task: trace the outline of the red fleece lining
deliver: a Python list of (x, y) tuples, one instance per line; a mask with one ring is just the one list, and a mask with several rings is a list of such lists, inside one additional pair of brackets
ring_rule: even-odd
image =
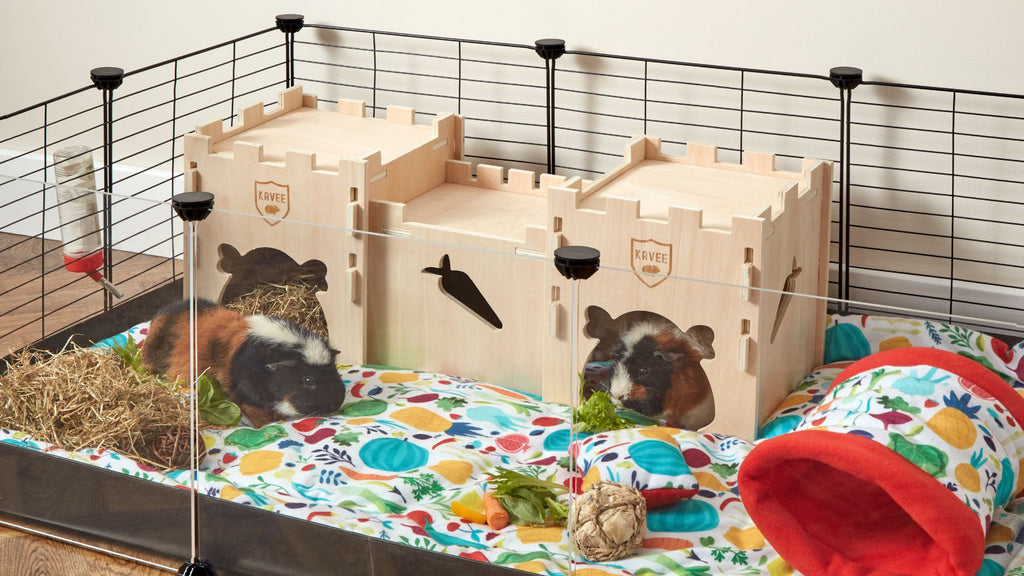
[(739, 468), (739, 486), (742, 499), (752, 519), (775, 549), (796, 569), (809, 575), (852, 576), (871, 574), (956, 575), (973, 576), (980, 567), (984, 552), (985, 534), (976, 515), (953, 494), (944, 485), (884, 445), (857, 435), (809, 429), (759, 442)]

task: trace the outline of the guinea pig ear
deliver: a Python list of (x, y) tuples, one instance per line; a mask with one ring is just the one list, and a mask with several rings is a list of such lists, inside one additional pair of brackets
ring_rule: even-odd
[(688, 336), (695, 350), (705, 359), (713, 359), (716, 355), (712, 345), (714, 338), (714, 333), (712, 329), (705, 325), (695, 325), (686, 331), (686, 335)]
[(589, 337), (594, 339), (603, 340), (608, 337), (617, 336), (615, 328), (614, 322), (609, 313), (599, 306), (591, 305), (586, 308), (585, 313), (587, 320), (584, 329), (585, 334)]
[(295, 360), (287, 359), (279, 361), (265, 364), (266, 369), (272, 372), (279, 370), (277, 369), (295, 367), (297, 364)]
[(218, 246), (219, 259), (218, 266), (219, 270), (226, 273), (233, 273), (236, 264), (241, 257), (240, 252), (228, 243), (223, 243)]

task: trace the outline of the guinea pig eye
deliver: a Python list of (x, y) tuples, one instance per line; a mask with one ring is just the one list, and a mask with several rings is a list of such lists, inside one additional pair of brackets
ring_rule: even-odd
[(315, 387), (315, 383), (313, 379), (309, 377), (306, 377), (303, 382), (303, 385), (308, 388), (312, 388)]
[(648, 368), (646, 367), (640, 367), (638, 370), (638, 375), (642, 377), (648, 374)]

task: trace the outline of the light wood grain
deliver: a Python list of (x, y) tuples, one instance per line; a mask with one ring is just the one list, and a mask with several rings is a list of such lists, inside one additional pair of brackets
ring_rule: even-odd
[[(602, 306), (613, 318), (636, 309), (663, 315), (683, 330), (699, 324), (713, 328), (715, 356), (700, 363), (710, 378), (718, 410), (709, 430), (752, 439), (758, 426), (808, 371), (822, 361), (824, 300), (815, 298), (826, 291), (828, 204), (831, 164), (806, 161), (801, 173), (777, 171), (771, 154), (745, 153), (743, 164), (719, 163), (715, 147), (689, 143), (685, 157), (662, 154), (658, 138), (637, 137), (627, 145), (622, 163), (592, 182), (551, 188), (550, 217), (563, 223), (558, 242), (591, 246), (601, 251), (602, 269), (590, 280), (581, 283), (578, 307)], [(578, 337), (575, 350), (569, 345), (572, 311), (568, 297), (573, 286), (552, 271), (548, 279), (560, 297), (552, 323), (558, 327), (558, 343), (545, 349), (544, 399), (569, 401), (568, 375), (580, 370), (597, 341)], [(665, 262), (658, 262), (658, 272), (671, 278), (644, 277), (635, 253), (637, 245), (672, 251)], [(791, 291), (805, 296), (791, 298), (774, 341), (771, 336), (786, 279), (793, 270), (794, 259), (802, 269)]]
[(0, 572), (5, 575), (60, 576), (80, 576), (88, 574), (101, 574), (113, 576), (164, 576), (175, 573), (184, 560), (159, 556), (64, 530), (10, 517), (6, 515), (0, 515), (0, 559), (3, 563)]
[[(215, 211), (197, 226), (196, 286), (199, 296), (219, 302), (229, 275), (218, 268), (220, 244), (230, 244), (244, 255), (255, 248), (270, 247), (282, 251), (298, 263), (316, 259), (327, 265), (327, 291), (319, 294), (332, 344), (341, 351), (339, 361), (361, 364), (367, 360), (366, 337), (368, 288), (366, 283), (368, 258), (366, 234), (370, 198), (402, 198), (444, 180), (444, 162), (461, 150), (459, 121), (450, 115), (436, 118), (431, 125), (415, 125), (415, 110), (389, 106), (387, 120), (363, 117), (364, 105), (346, 100), (335, 111), (318, 110), (316, 98), (296, 87), (281, 93), (279, 105), (267, 112), (245, 109), (238, 125), (225, 132), (218, 122), (204, 126), (185, 138), (185, 165), (190, 167), (185, 188), (215, 193)], [(273, 215), (262, 211), (256, 194), (262, 185), (288, 197)]]
[[(98, 284), (84, 275), (70, 272), (64, 269), (60, 242), (11, 234), (0, 234), (0, 286), (0, 356), (40, 340), (50, 334), (71, 326), (103, 311), (104, 292)], [(182, 263), (170, 259), (114, 250), (113, 254), (114, 272), (113, 281), (128, 299), (172, 280), (175, 273), (182, 274)]]

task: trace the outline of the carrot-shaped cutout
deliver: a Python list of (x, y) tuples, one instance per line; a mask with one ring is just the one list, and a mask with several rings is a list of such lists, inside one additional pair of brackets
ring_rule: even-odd
[(493, 530), (499, 530), (507, 526), (509, 522), (509, 515), (500, 502), (495, 496), (493, 492), (485, 492), (482, 498), (482, 502), (487, 524)]

